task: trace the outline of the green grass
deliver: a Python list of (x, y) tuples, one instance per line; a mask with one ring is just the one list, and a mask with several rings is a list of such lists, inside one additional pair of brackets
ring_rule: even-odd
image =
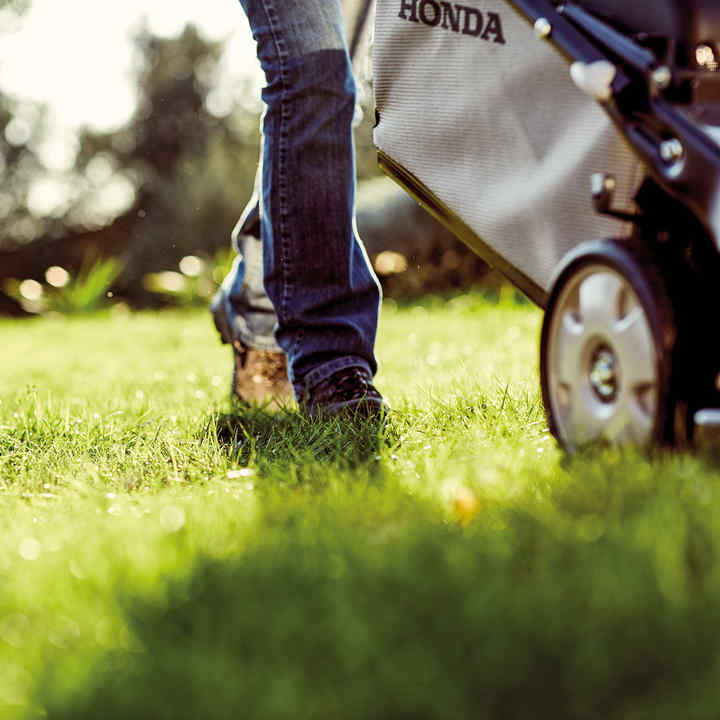
[(231, 410), (226, 398), (231, 352), (218, 343), (206, 313), (193, 310), (0, 322), (4, 347), (0, 402), (0, 718), (536, 718), (714, 718), (720, 698), (720, 493), (717, 470), (700, 457), (603, 450), (566, 458), (547, 434), (536, 377), (540, 312), (509, 297), (493, 302), (476, 293), (452, 299), (432, 298), (413, 306), (385, 305), (378, 348), (382, 366), (376, 382), (396, 410), (387, 431), (305, 420), (292, 411), (271, 416), (260, 410)]

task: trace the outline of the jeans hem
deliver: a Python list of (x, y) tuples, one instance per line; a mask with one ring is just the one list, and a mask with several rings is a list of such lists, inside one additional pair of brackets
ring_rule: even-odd
[(235, 337), (247, 347), (252, 349), (265, 351), (269, 352), (280, 353), (284, 352), (272, 337), (252, 335), (248, 332), (244, 332), (240, 330), (235, 329)]
[(249, 329), (245, 320), (242, 316), (234, 312), (229, 295), (225, 289), (220, 287), (210, 306), (210, 311), (216, 319), (215, 324), (220, 332), (223, 342), (230, 343), (238, 340), (247, 347), (252, 349), (278, 353), (283, 352), (273, 336), (262, 335), (254, 333)]

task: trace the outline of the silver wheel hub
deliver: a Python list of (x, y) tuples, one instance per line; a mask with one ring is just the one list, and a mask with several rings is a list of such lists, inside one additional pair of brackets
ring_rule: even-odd
[(645, 445), (652, 440), (657, 417), (659, 385), (657, 351), (646, 311), (626, 277), (607, 266), (599, 263), (581, 268), (566, 282), (551, 312), (547, 352), (547, 382), (552, 416), (559, 437), (569, 448), (598, 439), (619, 444)]
[(617, 359), (612, 349), (606, 345), (600, 345), (593, 354), (589, 374), (590, 384), (598, 399), (602, 402), (609, 403), (613, 402), (617, 394), (619, 380), (617, 373)]

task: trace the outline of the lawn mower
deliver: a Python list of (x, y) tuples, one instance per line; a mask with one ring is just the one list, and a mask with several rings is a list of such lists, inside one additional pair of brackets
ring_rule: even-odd
[(569, 450), (594, 442), (643, 446), (711, 443), (720, 433), (720, 334), (712, 329), (720, 262), (720, 0), (576, 0), (565, 2), (542, 0), (377, 0), (373, 53), (376, 124), (374, 136), (381, 168), (431, 213), (545, 311), (540, 344), (540, 383), (550, 431)]

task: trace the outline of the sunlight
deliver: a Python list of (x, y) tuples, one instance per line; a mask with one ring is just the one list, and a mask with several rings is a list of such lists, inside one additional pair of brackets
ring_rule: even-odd
[[(91, 0), (69, 0), (59, 3), (48, 0), (33, 0), (29, 11), (3, 38), (3, 51), (0, 60), (0, 86), (5, 92), (18, 98), (47, 103), (58, 126), (86, 126), (99, 131), (111, 131), (127, 123), (135, 109), (137, 94), (133, 79), (140, 61), (132, 45), (132, 37), (145, 22), (151, 32), (162, 37), (179, 35), (186, 23), (194, 23), (205, 37), (211, 40), (228, 40), (229, 56), (224, 59), (222, 77), (218, 80), (224, 87), (213, 110), (219, 114), (224, 112), (220, 97), (232, 94), (232, 86), (241, 78), (257, 74), (254, 46), (244, 14), (235, 0), (207, 0), (201, 3), (184, 0), (168, 3), (146, 3), (135, 0), (112, 4), (96, 3)], [(28, 125), (17, 117), (6, 130), (7, 141), (20, 145), (27, 139)], [(63, 155), (56, 162), (65, 165), (68, 159)]]

